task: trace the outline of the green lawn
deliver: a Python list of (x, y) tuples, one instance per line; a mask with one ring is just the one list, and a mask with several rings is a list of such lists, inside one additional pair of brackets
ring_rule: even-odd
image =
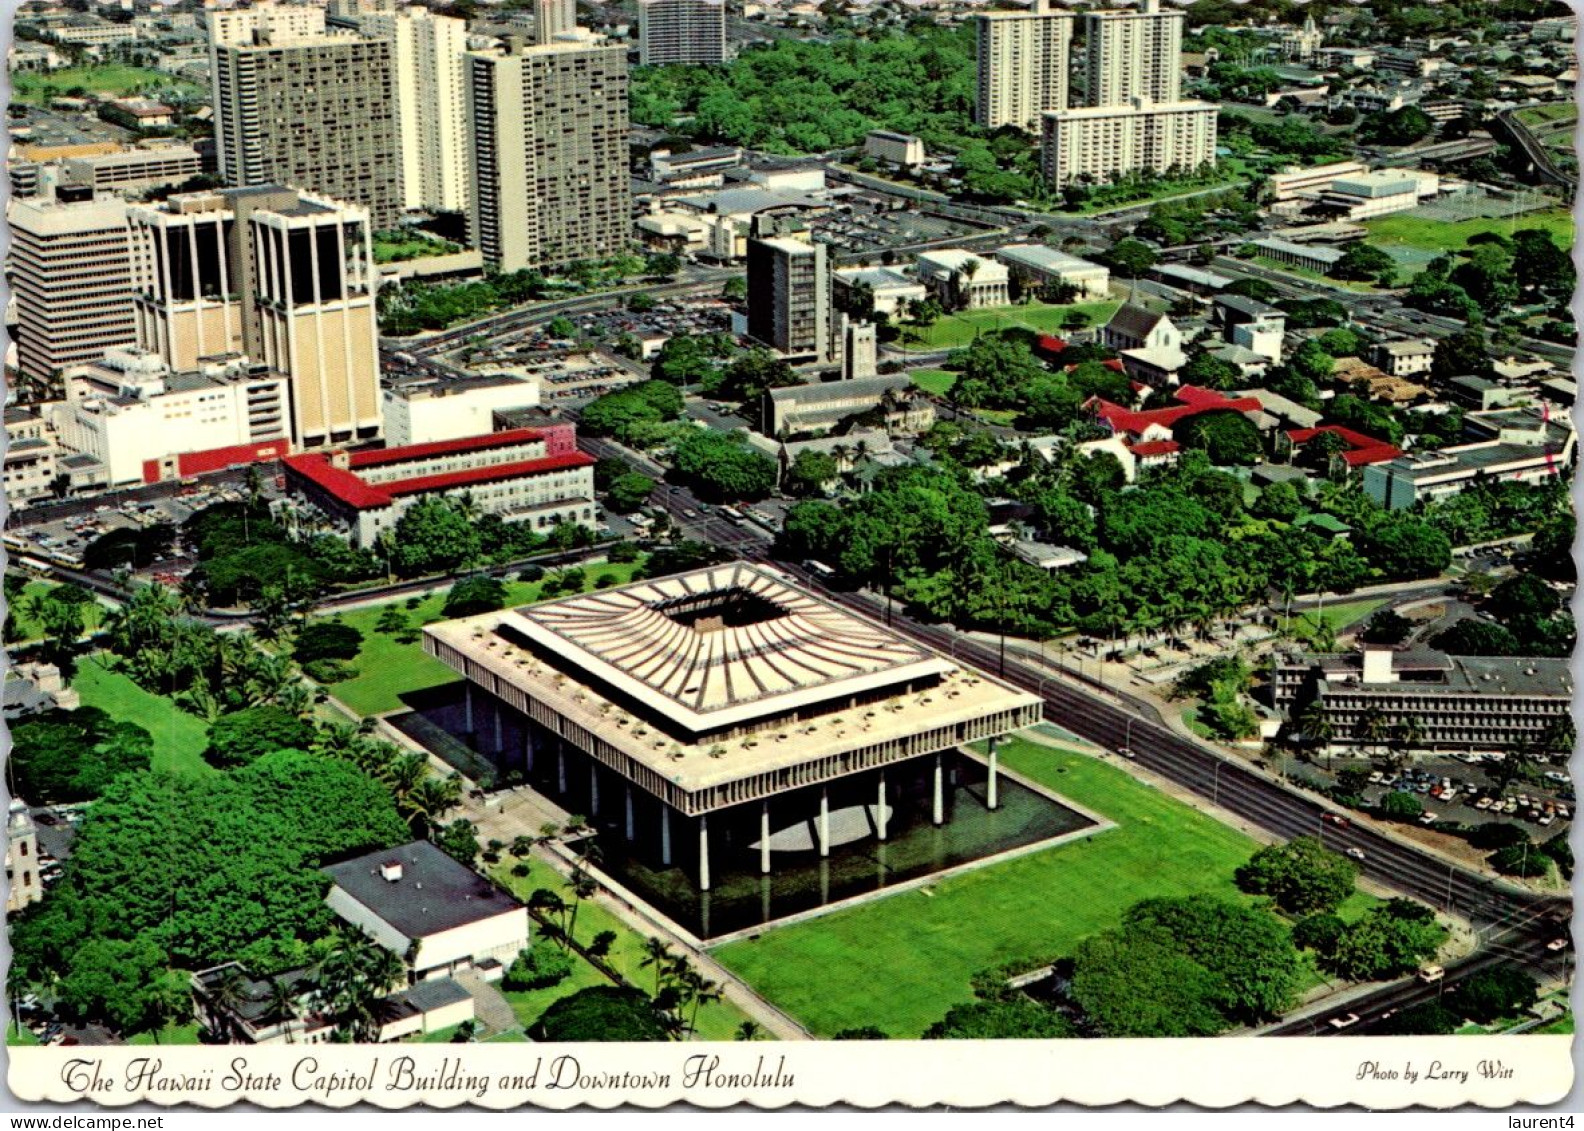
[(19, 102), (40, 105), (45, 104), (50, 98), (64, 96), (74, 89), (81, 88), (90, 94), (120, 96), (135, 93), (175, 90), (194, 95), (205, 93), (198, 85), (159, 70), (115, 64), (63, 68), (46, 74), (30, 73), (12, 73), (13, 99)]
[[(394, 607), (402, 611), (413, 628), (442, 619), (445, 595), (438, 591), (420, 600), (414, 608), (408, 608), (405, 599), (341, 614), (338, 619), (363, 633), (362, 648), (353, 663), (359, 674), (353, 678), (330, 686), (333, 695), (363, 717), (402, 709), (401, 695), (451, 682), (459, 678), (455, 672), (423, 652), (421, 639), (402, 644), (394, 635), (378, 632), (374, 627), (386, 609)], [(604, 574), (614, 574), (622, 584), (632, 579), (637, 563), (609, 563), (585, 567), (585, 587)], [(541, 583), (507, 582), (508, 607), (539, 601)]]
[(207, 723), (179, 709), (171, 700), (147, 692), (125, 675), (108, 670), (104, 665), (110, 657), (100, 654), (81, 658), (72, 686), (79, 694), (83, 705), (98, 707), (117, 720), (134, 723), (147, 729), (153, 737), (152, 769), (204, 775), (214, 771), (201, 757), (207, 743)]
[(1296, 618), (1293, 624), (1293, 631), (1295, 635), (1305, 639), (1312, 637), (1324, 621), (1334, 633), (1339, 633), (1365, 619), (1386, 603), (1384, 599), (1367, 599), (1326, 605), (1322, 613), (1318, 610), (1309, 611)]
[[(1116, 924), (1127, 907), (1144, 898), (1205, 893), (1245, 900), (1232, 884), (1232, 874), (1258, 847), (1252, 839), (1135, 779), (1122, 770), (1083, 754), (1013, 739), (1002, 746), (1003, 764), (1114, 820), (1119, 826), (1071, 843), (957, 876), (929, 888), (907, 891), (720, 947), (714, 955), (775, 1003), (823, 1037), (847, 1027), (875, 1025), (896, 1038), (916, 1038), (952, 1006), (971, 999), (970, 976), (1013, 959), (1068, 952), (1084, 937)], [(1353, 915), (1374, 901), (1360, 895), (1343, 908)]]
[(1560, 121), (1565, 118), (1577, 118), (1577, 106), (1568, 101), (1567, 103), (1552, 103), (1526, 107), (1515, 112), (1514, 116), (1528, 126), (1533, 127)]
[[(654, 992), (654, 969), (642, 966), (645, 936), (596, 903), (585, 901), (580, 907), (574, 929), (575, 938), (585, 946), (601, 931), (614, 931), (618, 938), (605, 958), (611, 966), (648, 993)], [(607, 977), (576, 954), (574, 973), (557, 986), (535, 991), (502, 991), (525, 1028), (531, 1026), (552, 1002), (589, 986), (609, 984)], [(521, 878), (510, 873), (518, 862), (507, 856), (501, 864), (489, 869), (491, 875), (525, 902), (536, 888), (550, 888), (570, 900), (567, 882), (541, 861), (530, 860), (530, 875)], [(747, 1015), (725, 1000), (702, 1005), (697, 1016), (698, 1040), (730, 1040)]]
[(908, 375), (915, 385), (927, 393), (943, 396), (949, 392), (957, 378), (957, 374), (951, 371), (934, 369), (920, 369), (911, 371)]
[(1249, 262), (1266, 268), (1333, 287), (1362, 292), (1372, 292), (1376, 289), (1367, 282), (1334, 279), (1319, 272), (1299, 267), (1265, 256), (1253, 256)]
[(174, 1045), (199, 1045), (199, 1026), (196, 1021), (181, 1025), (169, 1024), (159, 1031), (157, 1035), (151, 1032), (138, 1033), (128, 1038), (127, 1043), (132, 1046), (153, 1045), (169, 1046)]
[(1121, 303), (1108, 301), (1055, 305), (1038, 302), (997, 307), (989, 307), (947, 314), (927, 328), (904, 327), (897, 344), (904, 349), (935, 350), (959, 347), (970, 343), (982, 333), (1019, 327), (1041, 333), (1059, 334), (1063, 332), (1062, 321), (1075, 310), (1088, 316), (1088, 327), (1105, 324)]
[(374, 235), (373, 244), (375, 262), (381, 264), (407, 261), (415, 259), (453, 254), (462, 250), (460, 246), (445, 240), (414, 232), (381, 232)]
[(6, 1045), (14, 1047), (35, 1047), (41, 1044), (37, 1036), (29, 1029), (24, 1026), (13, 1024), (7, 1028)]
[(1569, 1012), (1558, 1017), (1534, 1030), (1535, 1034), (1563, 1034), (1570, 1035), (1575, 1032), (1574, 1019), (1573, 1013)]
[[(26, 604), (30, 599), (44, 597), (59, 586), (40, 581), (31, 581), (26, 585), (21, 598), (8, 613), (17, 634), (15, 643), (27, 643), (43, 638), (43, 629), (36, 621), (25, 613)], [(85, 626), (90, 632), (98, 628), (106, 609), (96, 601), (85, 608)]]
[(1570, 212), (1558, 206), (1509, 218), (1493, 218), (1483, 217), (1454, 222), (1441, 221), (1419, 217), (1408, 212), (1395, 214), (1364, 221), (1370, 231), (1369, 242), (1385, 249), (1397, 246), (1410, 247), (1432, 252), (1461, 250), (1466, 247), (1470, 238), (1481, 233), (1495, 233), (1510, 237), (1515, 231), (1528, 228), (1544, 228), (1562, 247), (1571, 247), (1573, 240), (1573, 222)]
[[(1082, 205), (1076, 211), (1082, 215), (1102, 215), (1109, 212), (1135, 208), (1142, 204), (1219, 191), (1239, 186), (1247, 179), (1246, 165), (1233, 158), (1222, 162), (1217, 176), (1208, 177), (1200, 183), (1184, 183), (1180, 181), (1163, 181), (1123, 200), (1107, 200), (1103, 203)], [(1239, 106), (1240, 111), (1247, 108)]]

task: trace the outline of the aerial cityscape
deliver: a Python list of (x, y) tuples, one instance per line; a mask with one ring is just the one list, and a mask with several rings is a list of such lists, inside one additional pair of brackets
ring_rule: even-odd
[(432, 0), (23, 0), (13, 21), (4, 481), (9, 1045), (55, 1046), (1216, 1037), (1571, 1034), (1573, 727), (1575, 16), (1562, 0)]

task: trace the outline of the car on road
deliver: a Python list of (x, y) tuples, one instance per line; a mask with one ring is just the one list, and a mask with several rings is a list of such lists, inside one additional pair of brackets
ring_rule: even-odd
[(1363, 850), (1356, 847), (1350, 847), (1345, 850), (1345, 855), (1350, 858), (1362, 862), (1365, 858), (1365, 854)]
[(1350, 823), (1349, 819), (1340, 815), (1328, 812), (1324, 812), (1321, 817), (1322, 822), (1331, 824), (1337, 827), (1342, 828), (1350, 827)]
[(1551, 952), (1558, 952), (1567, 949), (1570, 945), (1568, 937), (1560, 937), (1553, 940), (1547, 944), (1546, 949)]
[(1442, 966), (1432, 964), (1420, 969), (1418, 976), (1420, 980), (1426, 983), (1433, 983), (1441, 981), (1445, 976), (1445, 970)]
[(1350, 1027), (1358, 1023), (1360, 1019), (1356, 1013), (1348, 1013), (1348, 1014), (1333, 1018), (1328, 1023), (1332, 1028), (1339, 1031)]

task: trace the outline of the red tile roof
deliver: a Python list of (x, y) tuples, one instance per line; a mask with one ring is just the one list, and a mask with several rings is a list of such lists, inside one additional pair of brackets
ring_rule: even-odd
[(1207, 411), (1231, 411), (1243, 413), (1261, 411), (1261, 405), (1255, 397), (1228, 398), (1217, 392), (1190, 385), (1178, 387), (1175, 396), (1184, 403), (1180, 406), (1144, 411), (1130, 410), (1107, 401), (1097, 399), (1097, 415), (1115, 431), (1136, 435), (1155, 425), (1170, 429), (1181, 420)]
[(339, 500), (357, 509), (374, 509), (390, 505), (396, 497), (441, 491), (456, 487), (543, 474), (566, 469), (593, 465), (597, 460), (579, 450), (558, 455), (447, 473), (416, 477), (373, 485), (366, 483), (353, 472), (333, 467), (323, 453), (317, 453), (288, 457), (283, 462), (291, 470), (303, 476)]
[(422, 443), (398, 447), (356, 452), (349, 454), (349, 465), (354, 468), (380, 466), (438, 456), (513, 446), (543, 438), (535, 429), (516, 429), (444, 441)]
[(1169, 440), (1162, 441), (1149, 441), (1132, 444), (1129, 449), (1135, 456), (1144, 458), (1175, 453), (1181, 449), (1177, 441)]
[(1289, 430), (1287, 434), (1294, 445), (1302, 446), (1322, 433), (1330, 433), (1338, 436), (1349, 445), (1349, 450), (1340, 454), (1348, 467), (1357, 467), (1389, 461), (1403, 455), (1402, 450), (1387, 442), (1339, 425), (1323, 425), (1315, 428)]

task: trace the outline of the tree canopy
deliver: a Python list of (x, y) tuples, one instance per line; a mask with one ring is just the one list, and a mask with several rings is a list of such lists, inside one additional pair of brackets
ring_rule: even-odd
[(249, 765), (266, 755), (285, 750), (303, 751), (312, 748), (316, 735), (312, 725), (279, 706), (266, 704), (222, 715), (210, 725), (204, 758), (213, 765), (224, 768)]
[(1270, 896), (1279, 908), (1290, 915), (1303, 916), (1322, 911), (1333, 911), (1353, 892), (1358, 873), (1356, 865), (1341, 854), (1328, 851), (1316, 837), (1300, 837), (1286, 844), (1268, 846), (1257, 851), (1249, 861), (1238, 869), (1236, 879), (1241, 890)]
[(12, 722), (9, 767), (14, 794), (37, 806), (92, 800), (101, 795), (116, 776), (148, 769), (153, 749), (153, 738), (147, 730), (130, 722), (116, 721), (100, 708), (82, 707), (75, 710), (54, 709)]
[(666, 1029), (651, 999), (637, 989), (602, 985), (586, 988), (554, 1001), (541, 1016), (538, 1025), (545, 1041), (575, 1043), (579, 1042), (662, 1041), (667, 1039)]

